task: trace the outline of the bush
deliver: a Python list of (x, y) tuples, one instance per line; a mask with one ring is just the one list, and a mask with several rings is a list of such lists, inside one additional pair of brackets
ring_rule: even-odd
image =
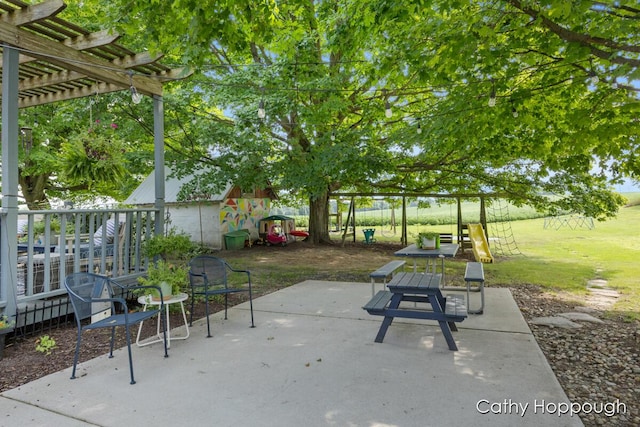
[(142, 245), (142, 253), (149, 258), (154, 258), (158, 256), (165, 260), (185, 260), (190, 259), (196, 248), (196, 247), (187, 234), (179, 234), (171, 232), (167, 235), (156, 235), (144, 241)]

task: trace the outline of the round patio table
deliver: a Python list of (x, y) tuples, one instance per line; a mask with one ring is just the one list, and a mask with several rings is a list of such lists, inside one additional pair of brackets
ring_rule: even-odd
[[(181, 336), (174, 336), (173, 340), (183, 340), (188, 338), (190, 333), (183, 302), (189, 297), (186, 293), (180, 293), (179, 295), (174, 295), (169, 299), (163, 301), (155, 300), (149, 295), (140, 296), (137, 301), (144, 306), (142, 311), (146, 311), (147, 306), (160, 305), (164, 302), (166, 312), (167, 332), (166, 330), (167, 344), (167, 348), (170, 348), (171, 340), (171, 331), (169, 315), (169, 308), (170, 304), (179, 303), (181, 308), (186, 334)], [(163, 341), (163, 335), (160, 330), (160, 320), (157, 321), (157, 339), (140, 343), (140, 336), (144, 321), (140, 323), (136, 340), (136, 344), (140, 347)]]

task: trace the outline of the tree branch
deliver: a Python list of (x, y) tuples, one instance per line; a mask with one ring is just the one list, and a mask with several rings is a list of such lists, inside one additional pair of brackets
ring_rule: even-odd
[(612, 63), (630, 65), (636, 67), (640, 66), (640, 60), (617, 55), (613, 52), (607, 51), (595, 46), (597, 45), (604, 46), (615, 51), (623, 51), (636, 53), (640, 53), (640, 46), (631, 45), (619, 43), (614, 40), (591, 36), (587, 34), (578, 33), (565, 28), (549, 19), (538, 11), (532, 8), (524, 6), (520, 0), (507, 0), (509, 4), (525, 13), (535, 20), (539, 20), (545, 27), (562, 39), (568, 42), (575, 42), (589, 48), (592, 54), (597, 57), (604, 59)]

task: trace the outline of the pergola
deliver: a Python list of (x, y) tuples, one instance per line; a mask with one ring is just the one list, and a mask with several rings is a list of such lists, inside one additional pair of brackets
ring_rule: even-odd
[[(120, 35), (106, 31), (90, 32), (56, 16), (66, 7), (62, 0), (48, 0), (32, 6), (18, 0), (0, 0), (0, 42), (2, 46), (1, 140), (2, 144), (2, 200), (0, 230), (0, 266), (15, 265), (17, 258), (17, 224), (18, 202), (18, 173), (19, 109), (39, 105), (123, 90), (152, 97), (154, 116), (155, 207), (161, 212), (155, 231), (162, 230), (164, 213), (164, 138), (163, 81), (186, 77), (184, 70), (173, 70), (159, 63), (160, 55), (153, 56), (146, 52), (136, 53), (117, 43)], [(17, 279), (16, 269), (0, 268), (0, 306), (12, 308)]]

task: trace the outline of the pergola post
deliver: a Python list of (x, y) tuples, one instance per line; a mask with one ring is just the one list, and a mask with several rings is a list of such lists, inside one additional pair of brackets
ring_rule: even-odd
[(19, 62), (19, 51), (3, 43), (2, 67), (2, 128), (1, 132), (2, 148), (2, 221), (0, 221), (0, 277), (0, 307), (4, 305), (4, 311), (8, 316), (12, 316), (16, 313), (17, 275), (17, 242), (10, 242), (17, 234), (18, 192), (18, 126)]
[(153, 99), (154, 127), (154, 159), (155, 167), (154, 171), (155, 185), (155, 208), (158, 209), (158, 216), (155, 222), (155, 235), (162, 235), (164, 227), (165, 203), (165, 178), (164, 155), (164, 112), (163, 97), (155, 95)]

